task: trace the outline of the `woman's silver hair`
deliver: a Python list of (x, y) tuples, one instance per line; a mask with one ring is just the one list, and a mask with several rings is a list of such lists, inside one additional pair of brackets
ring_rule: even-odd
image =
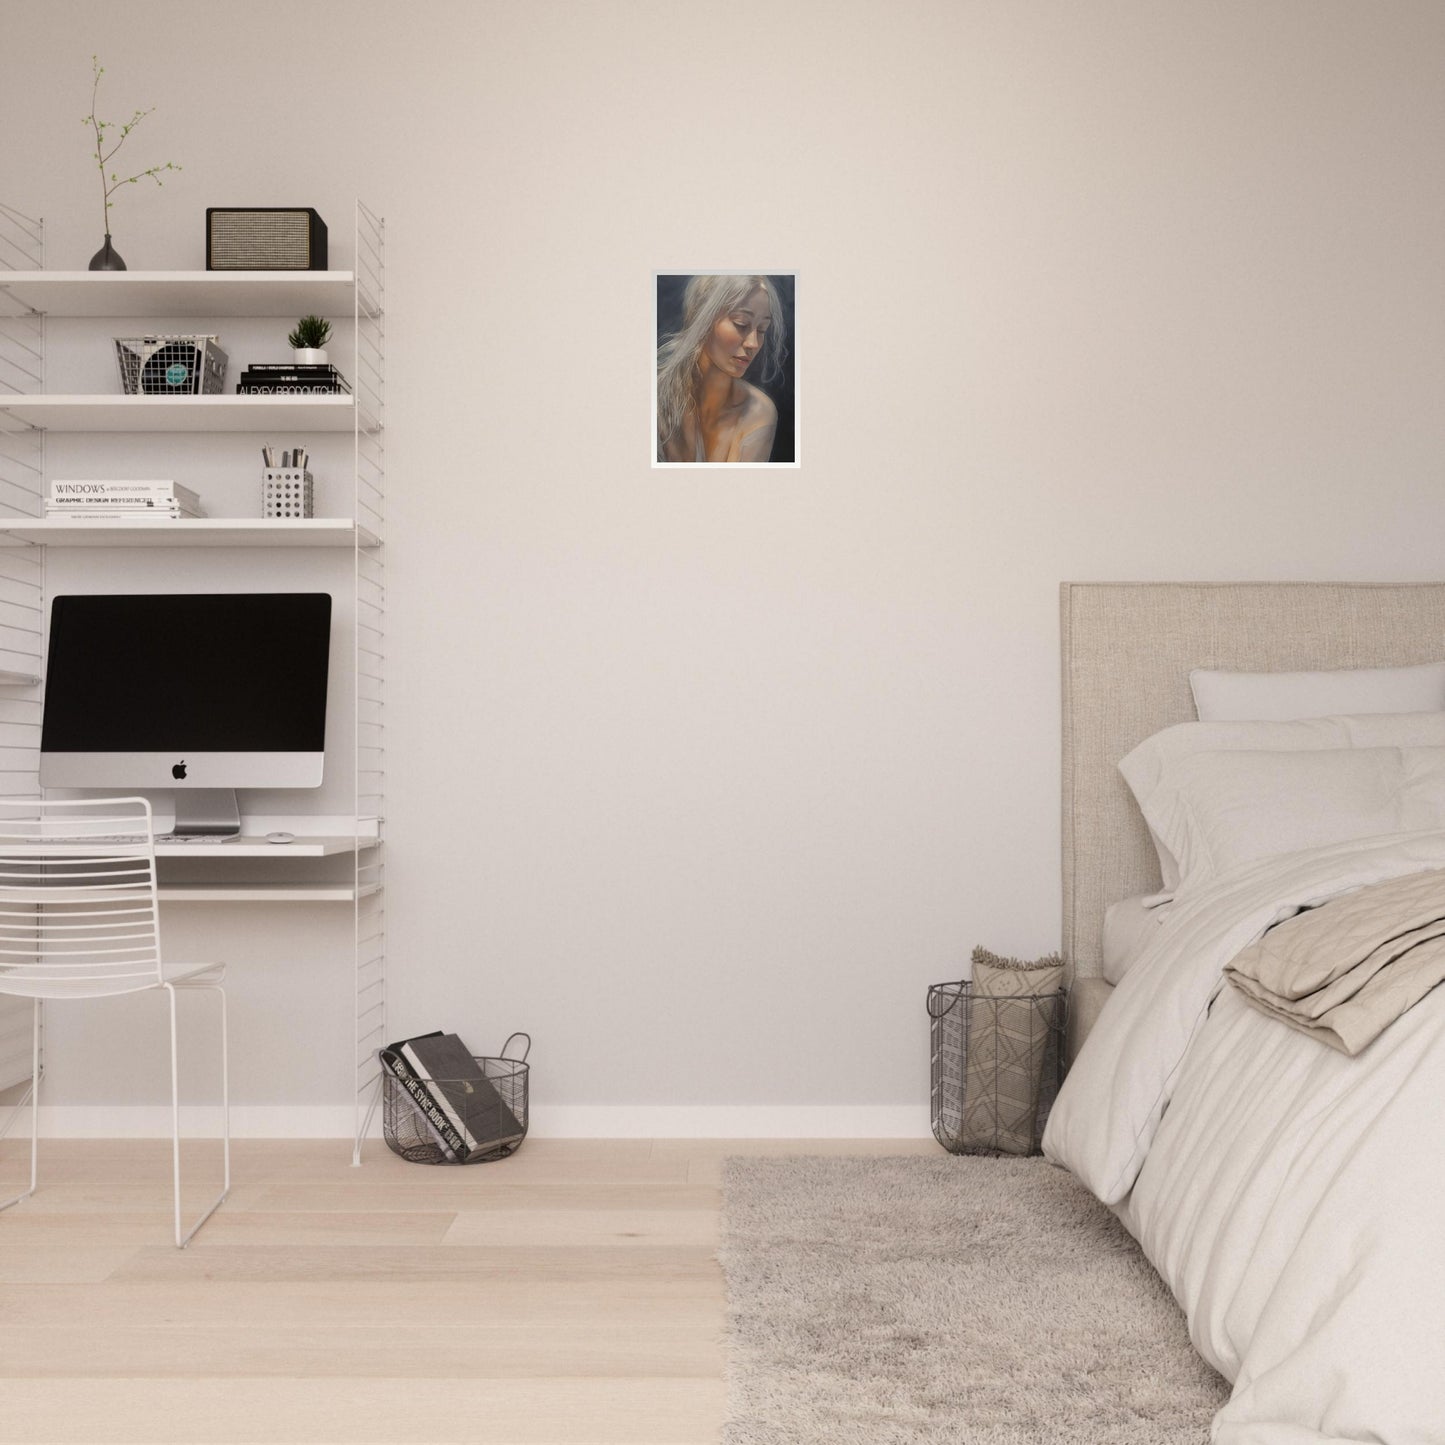
[(682, 329), (667, 336), (657, 348), (657, 408), (659, 448), (682, 428), (687, 412), (695, 406), (699, 356), (719, 317), (738, 307), (759, 286), (768, 296), (772, 318), (762, 343), (760, 380), (766, 383), (780, 375), (787, 350), (784, 324), (777, 290), (766, 276), (722, 274), (692, 275), (684, 291)]

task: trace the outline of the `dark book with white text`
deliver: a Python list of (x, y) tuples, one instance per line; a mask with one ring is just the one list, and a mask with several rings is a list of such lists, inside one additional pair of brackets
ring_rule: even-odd
[(429, 1034), (401, 1042), (399, 1053), (442, 1110), (461, 1142), (455, 1153), (461, 1162), (476, 1154), (486, 1154), (520, 1140), (526, 1133), (513, 1111), (457, 1034)]
[(404, 1057), (402, 1049), (413, 1040), (402, 1040), (379, 1049), (378, 1057), (384, 1070), (394, 1078), (410, 1097), (417, 1114), (449, 1161), (455, 1160), (459, 1149), (465, 1148), (464, 1141), (427, 1085), (416, 1076), (409, 1061)]

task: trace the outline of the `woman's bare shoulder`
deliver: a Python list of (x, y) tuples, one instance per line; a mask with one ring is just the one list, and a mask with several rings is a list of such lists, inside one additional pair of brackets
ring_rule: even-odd
[(742, 384), (746, 394), (741, 422), (748, 427), (776, 422), (777, 418), (777, 408), (772, 399), (759, 388), (743, 380)]

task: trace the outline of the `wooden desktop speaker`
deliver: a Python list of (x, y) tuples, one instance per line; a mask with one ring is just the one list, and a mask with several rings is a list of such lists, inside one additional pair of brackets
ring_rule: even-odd
[(207, 209), (206, 269), (219, 271), (240, 270), (325, 270), (327, 266), (327, 227), (313, 208), (212, 208)]

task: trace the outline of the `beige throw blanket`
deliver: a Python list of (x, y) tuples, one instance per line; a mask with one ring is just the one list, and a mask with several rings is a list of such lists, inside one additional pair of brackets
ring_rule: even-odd
[(1445, 979), (1445, 870), (1432, 869), (1364, 887), (1301, 913), (1269, 929), (1226, 967), (1226, 977), (1255, 1007), (1351, 1056), (1360, 1052), (1388, 1026)]

